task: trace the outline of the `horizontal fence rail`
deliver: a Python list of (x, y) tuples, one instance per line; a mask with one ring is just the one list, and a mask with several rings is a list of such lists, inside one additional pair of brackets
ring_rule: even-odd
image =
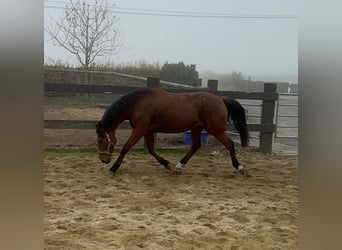
[[(262, 153), (272, 153), (272, 147), (273, 135), (276, 130), (276, 126), (273, 121), (274, 119), (274, 114), (275, 104), (278, 99), (278, 95), (276, 92), (276, 84), (272, 83), (264, 83), (264, 92), (249, 92), (227, 91), (217, 91), (217, 80), (211, 80), (210, 84), (208, 83), (209, 88), (188, 88), (184, 89), (178, 88), (168, 88), (167, 91), (174, 93), (179, 93), (205, 91), (219, 96), (246, 100), (261, 100), (262, 104), (241, 104), (245, 106), (257, 106), (262, 108), (261, 117), (261, 124), (248, 124), (249, 131), (256, 131), (260, 132), (260, 141), (259, 146)], [(142, 88), (134, 86), (110, 85), (88, 84), (78, 84), (56, 83), (46, 82), (44, 85), (44, 91), (46, 96), (48, 96), (52, 93), (88, 93), (92, 94), (101, 93), (111, 93), (117, 95), (123, 95), (127, 93)], [(97, 121), (87, 120), (44, 120), (44, 128), (51, 129), (94, 129)], [(160, 86), (160, 82), (158, 78), (148, 78), (146, 84), (147, 87), (155, 87)], [(130, 129), (129, 123), (125, 121), (118, 127), (122, 129)], [(102, 108), (106, 108), (109, 105), (105, 103), (99, 103), (95, 106)], [(230, 125), (229, 127), (231, 131), (235, 131), (234, 126)], [(246, 116), (254, 116), (247, 113)], [(211, 87), (209, 86), (216, 86), (216, 89)]]
[[(95, 125), (98, 121), (99, 120), (44, 120), (44, 128), (51, 129), (94, 129)], [(264, 125), (262, 124), (248, 124), (248, 127), (249, 131), (271, 132), (275, 131), (275, 125), (273, 124)], [(126, 120), (120, 124), (118, 128), (121, 129), (131, 129), (129, 122), (129, 121)], [(232, 131), (236, 131), (233, 127), (233, 125), (228, 125), (227, 123), (227, 129), (231, 130)]]

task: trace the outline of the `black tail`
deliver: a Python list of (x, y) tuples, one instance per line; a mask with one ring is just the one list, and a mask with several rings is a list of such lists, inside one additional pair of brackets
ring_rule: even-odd
[(243, 147), (248, 146), (249, 142), (249, 134), (246, 121), (246, 117), (244, 108), (241, 105), (238, 101), (231, 99), (227, 98), (223, 98), (223, 100), (228, 110), (228, 119), (231, 119), (233, 122), (235, 127), (239, 133), (241, 141), (241, 143)]

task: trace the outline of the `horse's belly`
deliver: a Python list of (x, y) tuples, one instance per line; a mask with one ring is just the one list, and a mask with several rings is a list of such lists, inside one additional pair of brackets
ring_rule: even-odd
[(198, 126), (203, 126), (203, 124), (201, 122), (197, 121), (190, 121), (178, 120), (174, 120), (172, 121), (166, 121), (158, 124), (158, 126), (154, 126), (153, 130), (154, 132), (169, 133), (178, 133), (186, 131)]

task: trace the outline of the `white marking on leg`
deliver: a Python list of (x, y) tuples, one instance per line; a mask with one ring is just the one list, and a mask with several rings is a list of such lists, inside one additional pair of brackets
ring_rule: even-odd
[(244, 175), (246, 172), (245, 167), (243, 165), (239, 165), (237, 171), (238, 169), (238, 172), (242, 175)]
[(177, 165), (175, 167), (176, 170), (182, 170), (182, 167), (185, 165), (179, 162), (178, 164), (177, 162)]

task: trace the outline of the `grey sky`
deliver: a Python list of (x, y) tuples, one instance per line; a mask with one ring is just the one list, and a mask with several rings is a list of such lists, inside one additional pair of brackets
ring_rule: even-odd
[[(199, 71), (210, 70), (219, 73), (228, 73), (232, 71), (240, 71), (246, 75), (259, 75), (263, 74), (272, 75), (297, 75), (298, 65), (298, 51), (297, 18), (282, 19), (240, 18), (209, 18), (154, 16), (119, 14), (120, 19), (119, 24), (125, 36), (125, 46), (130, 49), (122, 51), (117, 55), (101, 59), (97, 62), (111, 61), (116, 62), (133, 62), (144, 60), (152, 63), (157, 61), (161, 63), (182, 61), (186, 64), (196, 64)], [(118, 8), (129, 8), (192, 12), (223, 13), (238, 15), (297, 15), (297, 0), (243, 0), (239, 1), (223, 0), (200, 1), (194, 0), (112, 0)], [(74, 58), (63, 49), (53, 46), (46, 35), (45, 40), (45, 61), (49, 58), (67, 61), (72, 64), (76, 62)], [(49, 25), (50, 15), (57, 18), (63, 10), (45, 8), (45, 25)], [(64, 6), (62, 4), (45, 1), (45, 5)]]

